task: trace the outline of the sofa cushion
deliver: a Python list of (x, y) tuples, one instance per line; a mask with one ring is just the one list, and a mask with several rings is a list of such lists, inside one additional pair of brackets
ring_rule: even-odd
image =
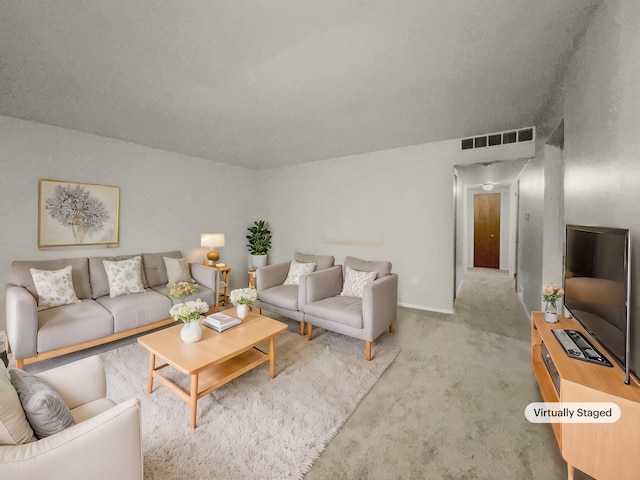
[(155, 253), (142, 253), (143, 265), (143, 269), (149, 286), (152, 287), (160, 285), (165, 285), (169, 282), (165, 262), (163, 257), (179, 259), (183, 257), (180, 251), (167, 251), (169, 252)]
[[(94, 257), (89, 257), (89, 274), (91, 289), (91, 298), (95, 299), (110, 294), (108, 278), (103, 262), (104, 260), (111, 261), (115, 261), (124, 260), (132, 258), (137, 255), (124, 255), (126, 256)], [(144, 270), (143, 268), (141, 274), (143, 286), (147, 289), (148, 285)]]
[(340, 295), (343, 296), (362, 298), (364, 289), (366, 285), (372, 282), (376, 279), (377, 271), (367, 272), (355, 270), (348, 266), (346, 266), (346, 275)]
[(190, 272), (189, 263), (187, 258), (179, 258), (179, 259), (167, 257), (163, 257), (167, 274), (167, 280), (168, 284), (182, 282), (195, 283), (195, 280), (191, 277)]
[(211, 306), (216, 305), (217, 303), (214, 290), (211, 289), (198, 284), (198, 292), (192, 295), (182, 298), (173, 298), (169, 297), (170, 287), (170, 284), (165, 284), (151, 287), (154, 291), (158, 292), (170, 298), (173, 304), (180, 303), (188, 301), (193, 301), (199, 298), (203, 301), (207, 303)]
[(324, 319), (329, 319), (334, 322), (339, 323), (360, 329), (364, 327), (362, 312), (362, 300), (354, 297), (335, 296), (307, 304), (302, 307), (304, 314)]
[(362, 260), (354, 257), (346, 256), (343, 268), (343, 274), (346, 278), (346, 266), (350, 267), (355, 270), (367, 272), (371, 272), (373, 271), (377, 272), (377, 278), (380, 278), (390, 274), (392, 269), (392, 265), (391, 262), (385, 261), (370, 261)]
[(129, 295), (116, 297), (102, 297), (96, 300), (113, 315), (113, 331), (116, 333), (147, 325), (161, 320), (170, 318), (169, 311), (173, 303), (171, 299), (153, 290), (149, 290), (143, 293), (137, 293)]
[(260, 301), (269, 304), (288, 310), (298, 310), (298, 287), (293, 285), (280, 285), (261, 291), (259, 294)]
[(103, 260), (104, 265), (109, 285), (109, 293), (110, 297), (115, 297), (123, 295), (127, 295), (137, 293), (141, 293), (145, 291), (141, 276), (142, 270), (142, 261), (140, 255), (129, 259), (116, 261)]
[(77, 344), (104, 337), (113, 333), (113, 318), (111, 313), (92, 299), (85, 299), (81, 303), (51, 308), (38, 313), (37, 352), (44, 352)]
[(36, 261), (12, 261), (12, 283), (18, 286), (26, 288), (37, 301), (38, 296), (30, 270), (32, 268), (43, 270), (60, 270), (67, 266), (72, 266), (72, 278), (74, 290), (79, 299), (91, 298), (91, 289), (89, 273), (89, 260), (85, 257), (80, 258), (44, 260)]
[(19, 397), (27, 418), (37, 437), (41, 439), (59, 432), (75, 424), (72, 414), (60, 395), (45, 381), (30, 373), (18, 369), (10, 368), (11, 381)]
[(30, 270), (36, 290), (38, 294), (37, 309), (39, 311), (58, 306), (72, 304), (81, 302), (77, 297), (73, 286), (72, 277), (72, 267), (68, 266), (58, 270), (43, 270), (32, 268)]
[(10, 375), (3, 362), (0, 362), (0, 445), (16, 445), (31, 442), (35, 440), (32, 428), (27, 420), (24, 410), (20, 402), (19, 396), (11, 382)]
[(295, 252), (293, 259), (298, 262), (303, 263), (315, 263), (316, 265), (315, 270), (323, 270), (334, 266), (335, 260), (334, 256), (324, 255), (314, 255)]
[(314, 263), (302, 263), (292, 260), (289, 269), (287, 277), (282, 285), (299, 285), (299, 278), (301, 275), (310, 273), (314, 271), (316, 264)]

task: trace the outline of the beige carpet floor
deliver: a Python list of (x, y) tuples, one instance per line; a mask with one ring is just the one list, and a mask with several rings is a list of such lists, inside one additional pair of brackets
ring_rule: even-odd
[[(389, 344), (377, 349), (374, 361), (368, 362), (364, 359), (364, 342), (354, 342), (344, 336), (322, 332), (311, 342), (298, 334), (287, 331), (276, 339), (276, 377), (270, 380), (268, 365), (264, 365), (234, 380), (201, 399), (198, 404), (197, 429), (188, 426), (189, 407), (165, 387), (155, 383), (153, 394), (146, 394), (148, 352), (136, 343), (101, 354), (107, 375), (108, 396), (118, 403), (132, 397), (141, 400), (144, 462), (144, 478), (150, 480), (177, 479), (300, 479), (395, 358), (400, 350)], [(189, 379), (168, 366), (163, 373), (188, 391)]]
[[(531, 366), (530, 322), (513, 288), (514, 282), (505, 271), (487, 269), (469, 269), (455, 304), (455, 313), (450, 315), (400, 308), (394, 335), (384, 334), (378, 343), (395, 345), (401, 348), (400, 354), (313, 466), (305, 480), (341, 479), (385, 480), (390, 479), (477, 480), (517, 479), (526, 480), (563, 480), (567, 478), (567, 470), (549, 425), (528, 423), (524, 416), (524, 409), (529, 402), (541, 400)], [(577, 471), (575, 480), (591, 478)]]

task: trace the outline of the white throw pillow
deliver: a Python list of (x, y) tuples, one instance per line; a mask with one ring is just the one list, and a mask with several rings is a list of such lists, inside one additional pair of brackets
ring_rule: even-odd
[(194, 279), (190, 275), (189, 264), (187, 258), (181, 258), (179, 259), (167, 257), (163, 257), (165, 263), (167, 274), (169, 284), (174, 283), (183, 282), (196, 283)]
[(60, 270), (42, 270), (31, 268), (30, 270), (38, 296), (38, 311), (63, 305), (81, 303), (77, 297), (73, 286), (72, 277), (72, 268), (70, 265)]
[(346, 275), (342, 291), (339, 295), (344, 296), (362, 298), (364, 289), (365, 286), (375, 280), (377, 272), (368, 272), (355, 270), (348, 266), (346, 266)]
[(109, 285), (110, 297), (115, 297), (129, 294), (145, 292), (141, 275), (141, 257), (137, 256), (126, 260), (114, 261), (103, 260), (104, 265)]
[(314, 263), (300, 263), (292, 259), (290, 266), (288, 274), (283, 285), (299, 285), (299, 278), (301, 275), (310, 273), (314, 271), (316, 264)]

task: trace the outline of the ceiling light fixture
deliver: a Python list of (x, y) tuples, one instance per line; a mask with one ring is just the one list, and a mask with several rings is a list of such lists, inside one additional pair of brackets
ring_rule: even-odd
[(490, 191), (493, 190), (494, 186), (492, 183), (486, 183), (482, 185), (482, 189), (486, 191)]

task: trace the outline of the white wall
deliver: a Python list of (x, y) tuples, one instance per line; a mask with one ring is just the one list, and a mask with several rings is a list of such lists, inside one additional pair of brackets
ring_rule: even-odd
[[(163, 151), (65, 129), (0, 116), (0, 214), (3, 222), (0, 231), (0, 277), (9, 283), (11, 261), (17, 259), (38, 259), (154, 252), (179, 249), (193, 261), (203, 261), (206, 249), (200, 247), (200, 232), (225, 232), (227, 246), (220, 249), (221, 261), (237, 266), (231, 277), (238, 285), (247, 285), (245, 231), (254, 213), (245, 169)], [(52, 250), (38, 250), (37, 243), (38, 191), (41, 178), (120, 186), (120, 246), (116, 248), (69, 247)], [(0, 331), (5, 327), (5, 295), (0, 296)]]
[[(453, 312), (454, 228), (452, 177), (454, 165), (520, 158), (532, 156), (532, 145), (522, 144), (462, 153), (459, 139), (345, 157), (263, 171), (259, 195), (265, 202), (269, 223), (274, 231), (272, 261), (287, 261), (295, 250), (303, 249), (310, 253), (333, 254), (337, 263), (342, 263), (347, 255), (368, 259), (385, 259), (392, 262), (394, 271), (399, 274), (399, 301), (402, 305), (436, 311)], [(328, 239), (340, 239), (345, 243), (331, 243)]]
[(567, 223), (630, 228), (632, 240), (632, 319), (634, 331), (632, 364), (636, 372), (640, 374), (640, 222), (639, 207), (640, 163), (639, 159), (640, 145), (640, 63), (637, 56), (640, 51), (640, 36), (637, 29), (640, 24), (640, 2), (620, 0), (613, 0), (601, 3), (571, 60), (564, 83), (565, 169), (565, 217)]
[[(2, 217), (0, 275), (10, 282), (10, 264), (13, 259), (37, 259), (152, 252), (179, 249), (193, 261), (202, 261), (206, 249), (199, 247), (200, 232), (221, 232), (226, 234), (226, 246), (220, 249), (221, 261), (234, 266), (231, 276), (232, 288), (246, 285), (248, 260), (245, 235), (247, 227), (256, 219), (266, 219), (273, 233), (273, 248), (269, 255), (269, 263), (290, 260), (294, 251), (332, 254), (340, 264), (347, 255), (368, 259), (388, 259), (400, 277), (399, 300), (403, 305), (451, 313), (453, 306), (453, 207), (452, 174), (454, 165), (486, 161), (507, 160), (531, 156), (531, 145), (524, 143), (461, 153), (459, 140), (420, 145), (261, 171), (254, 171), (60, 128), (0, 116), (0, 165), (5, 174), (0, 181), (0, 213)], [(71, 247), (57, 250), (37, 250), (38, 182), (40, 178), (114, 185), (121, 188), (120, 244), (118, 248)], [(0, 315), (0, 330), (5, 328), (4, 315)], [(4, 312), (4, 296), (0, 296), (0, 311)]]
[(525, 307), (529, 311), (540, 309), (542, 280), (543, 249), (544, 208), (544, 165), (541, 159), (537, 158), (529, 161), (521, 173), (519, 185), (518, 261), (517, 282), (518, 292)]

